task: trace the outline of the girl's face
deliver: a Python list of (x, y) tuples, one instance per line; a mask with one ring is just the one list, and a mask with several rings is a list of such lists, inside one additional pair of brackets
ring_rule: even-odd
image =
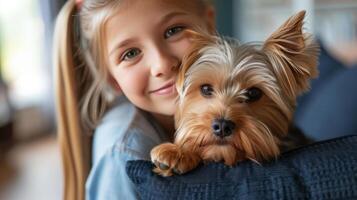
[(175, 100), (177, 95), (175, 87), (175, 81), (178, 67), (184, 54), (186, 53), (190, 45), (190, 40), (182, 31), (188, 28), (193, 28), (197, 26), (205, 28), (214, 24), (214, 19), (208, 11), (204, 12), (199, 12), (193, 5), (192, 0), (181, 0), (181, 4), (174, 0), (132, 0), (128, 1), (124, 0), (117, 12), (108, 22), (106, 26), (107, 49), (109, 60), (109, 70), (110, 74), (126, 97), (135, 105), (144, 110), (154, 113), (166, 115), (173, 115), (175, 110)]

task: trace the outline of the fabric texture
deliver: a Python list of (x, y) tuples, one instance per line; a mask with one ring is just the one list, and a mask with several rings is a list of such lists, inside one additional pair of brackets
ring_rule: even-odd
[(132, 104), (123, 96), (118, 98), (116, 105), (111, 108), (105, 115), (102, 121), (95, 131), (93, 139), (92, 152), (92, 167), (86, 183), (86, 200), (116, 200), (120, 199), (131, 200), (136, 200), (138, 197), (133, 184), (126, 174), (125, 167), (127, 161), (132, 160), (150, 160), (150, 151), (154, 146), (169, 140), (161, 128), (149, 114), (137, 108)]
[(210, 163), (203, 165), (188, 173), (183, 175), (176, 175), (165, 178), (155, 174), (152, 171), (153, 167), (152, 163), (145, 161), (129, 161), (126, 166), (127, 173), (135, 185), (139, 194), (141, 199), (147, 200), (172, 199), (198, 200), (223, 199), (237, 199), (241, 200), (252, 199), (262, 200), (277, 199), (287, 199), (291, 200), (298, 199), (339, 199), (343, 200), (352, 199), (357, 199), (357, 135), (353, 135), (320, 142), (284, 153), (279, 159), (269, 162), (260, 165), (250, 161), (244, 161), (231, 168), (220, 163)]

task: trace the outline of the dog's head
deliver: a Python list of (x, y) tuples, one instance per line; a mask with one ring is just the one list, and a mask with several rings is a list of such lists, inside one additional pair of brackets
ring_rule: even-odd
[(312, 41), (310, 37), (302, 32), (303, 20), (306, 12), (302, 11), (290, 18), (265, 41), (261, 44), (240, 44), (235, 41), (213, 36), (208, 36), (192, 33), (195, 43), (191, 53), (185, 57), (178, 76), (177, 87), (179, 95), (179, 106), (175, 116), (177, 128), (176, 142), (183, 144), (190, 144), (196, 150), (200, 149), (203, 159), (219, 161), (223, 160), (228, 164), (234, 164), (237, 160), (248, 159), (258, 161), (275, 157), (279, 154), (279, 141), (287, 132), (292, 118), (297, 96), (309, 88), (309, 79), (317, 75), (318, 46)]

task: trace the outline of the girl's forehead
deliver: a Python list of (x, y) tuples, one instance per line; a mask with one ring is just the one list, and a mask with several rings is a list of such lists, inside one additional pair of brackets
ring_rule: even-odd
[(162, 28), (169, 19), (175, 19), (169, 16), (180, 16), (180, 18), (190, 19), (191, 23), (196, 23), (201, 20), (192, 2), (199, 1), (197, 0), (125, 0), (120, 2), (120, 4), (106, 24), (105, 31), (108, 42), (108, 50), (109, 52), (117, 46), (116, 43), (122, 43), (123, 38), (138, 38), (135, 36), (141, 37), (154, 30)]
[[(204, 7), (204, 5), (201, 0), (122, 0), (119, 5), (119, 12), (129, 12), (133, 10), (137, 9), (141, 7), (147, 9), (163, 9), (161, 8), (169, 9), (167, 8), (176, 9), (180, 9), (195, 13), (201, 11)], [(164, 11), (166, 10), (161, 10)]]
[(122, 0), (116, 9), (109, 18), (106, 24), (106, 29), (111, 27), (122, 26), (122, 28), (135, 27), (136, 24), (140, 24), (145, 21), (153, 26), (157, 22), (162, 20), (166, 16), (171, 13), (184, 13), (188, 16), (193, 16), (196, 18), (200, 15), (198, 9), (198, 5), (192, 2), (197, 2), (200, 0)]

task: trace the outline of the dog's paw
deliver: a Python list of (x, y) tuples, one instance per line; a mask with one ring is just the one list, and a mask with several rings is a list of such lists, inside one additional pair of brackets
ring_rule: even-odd
[(153, 163), (154, 163), (156, 167), (154, 170), (154, 172), (159, 174), (163, 176), (169, 176), (173, 175), (173, 170), (177, 164), (181, 156), (181, 151), (178, 147), (177, 145), (170, 143), (165, 143), (160, 145), (159, 145), (152, 149), (151, 154), (151, 159)]
[(152, 149), (151, 154), (151, 159), (153, 163), (154, 163), (156, 167), (153, 171), (163, 176), (170, 176), (174, 174), (182, 174), (187, 172), (191, 170), (197, 166), (199, 162), (199, 157), (195, 154), (182, 151), (176, 144), (168, 143), (163, 144), (159, 145)]

